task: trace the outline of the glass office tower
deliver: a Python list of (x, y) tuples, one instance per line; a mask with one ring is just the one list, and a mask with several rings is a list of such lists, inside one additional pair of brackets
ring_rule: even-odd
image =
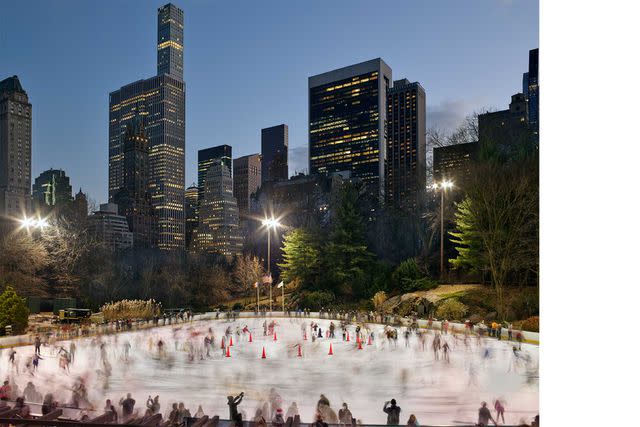
[(392, 69), (381, 59), (377, 58), (372, 60), (309, 77), (309, 170), (311, 174), (321, 174), (344, 173), (354, 178), (360, 178), (370, 185), (372, 193), (376, 193), (380, 200), (384, 200), (384, 171), (387, 137), (386, 133), (387, 101), (387, 90), (392, 80)]

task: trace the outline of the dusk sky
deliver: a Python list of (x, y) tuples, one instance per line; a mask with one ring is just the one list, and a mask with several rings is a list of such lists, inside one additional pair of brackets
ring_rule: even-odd
[[(527, 68), (529, 49), (539, 47), (538, 1), (498, 0), (474, 1), (274, 1), (236, 2), (183, 0), (174, 3), (185, 11), (186, 144), (186, 187), (196, 180), (197, 150), (221, 144), (232, 145), (234, 158), (260, 151), (260, 128), (283, 123), (289, 124), (289, 174), (307, 170), (307, 77), (380, 56), (393, 69), (393, 79), (407, 78), (421, 83), (427, 94), (427, 127), (453, 128), (465, 115), (483, 108), (506, 108), (511, 95), (521, 90), (522, 74)], [(107, 200), (108, 150), (108, 92), (156, 73), (156, 11), (163, 1), (67, 1), (5, 1), (0, 12), (0, 80), (17, 74), (33, 106), (33, 179), (48, 168), (63, 168), (70, 177), (74, 193), (81, 187), (98, 204)]]

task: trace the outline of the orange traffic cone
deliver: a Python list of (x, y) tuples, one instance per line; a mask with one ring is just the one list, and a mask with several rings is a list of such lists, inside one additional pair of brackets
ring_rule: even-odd
[(221, 339), (221, 349), (224, 349), (225, 348), (225, 344), (224, 339), (225, 338)]
[(231, 357), (230, 352), (230, 347), (227, 347), (226, 356), (227, 357)]
[(302, 357), (301, 346), (302, 345), (298, 345), (298, 357)]
[(357, 342), (356, 340), (357, 344), (360, 344), (360, 338), (358, 334), (357, 336)]
[(277, 334), (274, 330), (274, 341), (277, 341)]
[(233, 337), (231, 336), (230, 338), (229, 347), (233, 346)]
[(364, 349), (362, 347), (362, 342), (360, 341), (358, 341), (358, 349), (360, 350)]
[(263, 345), (262, 354), (261, 358), (263, 359), (266, 359), (266, 355), (265, 348)]
[(333, 355), (332, 345), (330, 342), (330, 347), (328, 355)]
[(346, 341), (349, 342), (350, 340), (350, 336), (348, 331), (347, 333), (347, 337)]
[(249, 338), (249, 342), (252, 343), (253, 342), (252, 339), (252, 335), (250, 332)]
[(372, 345), (372, 342), (371, 337), (370, 335), (368, 341), (367, 345)]

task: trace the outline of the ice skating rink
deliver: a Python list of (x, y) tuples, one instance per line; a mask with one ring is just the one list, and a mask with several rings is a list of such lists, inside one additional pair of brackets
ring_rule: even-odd
[[(432, 347), (434, 332), (427, 333), (425, 348), (414, 333), (405, 343), (404, 328), (398, 328), (397, 345), (383, 337), (383, 325), (369, 324), (375, 335), (374, 343), (359, 350), (355, 341), (355, 325), (348, 326), (351, 342), (343, 342), (338, 320), (334, 339), (318, 338), (312, 343), (309, 326), (312, 321), (319, 322), (324, 337), (331, 320), (275, 318), (277, 341), (271, 336), (263, 336), (263, 319), (241, 318), (234, 322), (221, 320), (199, 321), (101, 337), (111, 374), (107, 375), (97, 338), (76, 339), (76, 356), (67, 373), (58, 366), (58, 348), (43, 346), (40, 366), (33, 376), (24, 368), (35, 352), (33, 346), (16, 348), (18, 372), (9, 364), (9, 349), (2, 350), (0, 368), (1, 379), (12, 378), (21, 391), (30, 380), (39, 393), (53, 392), (55, 399), (62, 403), (71, 402), (71, 389), (81, 376), (86, 382), (89, 400), (100, 412), (107, 397), (116, 403), (130, 391), (136, 402), (136, 408), (144, 411), (147, 396), (160, 395), (161, 414), (167, 415), (173, 402), (183, 402), (193, 415), (200, 404), (206, 414), (229, 418), (226, 396), (246, 392), (239, 409), (249, 421), (268, 399), (272, 387), (281, 396), (284, 413), (292, 402), (296, 402), (303, 422), (311, 422), (321, 392), (327, 397), (336, 413), (345, 401), (355, 418), (369, 424), (386, 424), (386, 415), (382, 410), (384, 402), (395, 398), (402, 409), (399, 422), (404, 425), (411, 414), (415, 414), (420, 424), (475, 424), (480, 401), (486, 401), (494, 414), (493, 401), (498, 398), (504, 403), (506, 424), (515, 424), (522, 420), (530, 421), (538, 412), (538, 346), (523, 344), (518, 358), (512, 350), (513, 343), (484, 338), (480, 344), (473, 336), (465, 346), (462, 335), (456, 340), (450, 335), (442, 335), (450, 347), (450, 362), (443, 361), (442, 351), (436, 361)], [(220, 346), (222, 337), (229, 325), (234, 333), (229, 357), (224, 357)], [(209, 358), (204, 351), (204, 337), (210, 327), (214, 332), (215, 342)], [(236, 326), (240, 330), (246, 325), (251, 329), (253, 342), (248, 343), (248, 335), (236, 336)], [(159, 339), (165, 343), (166, 355), (159, 357), (157, 345)], [(301, 325), (305, 322), (308, 340), (303, 341)], [(126, 341), (132, 346), (127, 360), (124, 355)], [(297, 357), (297, 343), (302, 345), (302, 357)], [(69, 341), (55, 343), (69, 349)], [(267, 358), (260, 358), (264, 346)], [(334, 355), (328, 355), (331, 342)]]

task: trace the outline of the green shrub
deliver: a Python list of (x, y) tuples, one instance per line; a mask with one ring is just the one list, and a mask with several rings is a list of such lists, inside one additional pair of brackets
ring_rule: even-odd
[(232, 310), (242, 310), (244, 307), (242, 303), (238, 302), (237, 302), (233, 305)]
[(419, 290), (428, 290), (436, 287), (438, 283), (429, 277), (426, 270), (420, 266), (415, 258), (409, 258), (398, 265), (391, 275), (391, 281), (394, 289), (396, 289), (403, 293), (416, 291)]
[(468, 307), (464, 304), (454, 298), (447, 299), (439, 304), (436, 310), (436, 317), (439, 319), (462, 320), (468, 311)]
[(4, 334), (6, 326), (11, 325), (12, 327), (12, 333), (19, 334), (25, 330), (28, 324), (29, 309), (26, 303), (26, 299), (19, 297), (11, 286), (7, 286), (0, 296), (0, 333)]
[(304, 292), (300, 297), (300, 304), (302, 308), (307, 308), (311, 310), (318, 310), (324, 307), (325, 309), (333, 305), (335, 300), (335, 296), (332, 292), (328, 291), (313, 291), (311, 292)]

